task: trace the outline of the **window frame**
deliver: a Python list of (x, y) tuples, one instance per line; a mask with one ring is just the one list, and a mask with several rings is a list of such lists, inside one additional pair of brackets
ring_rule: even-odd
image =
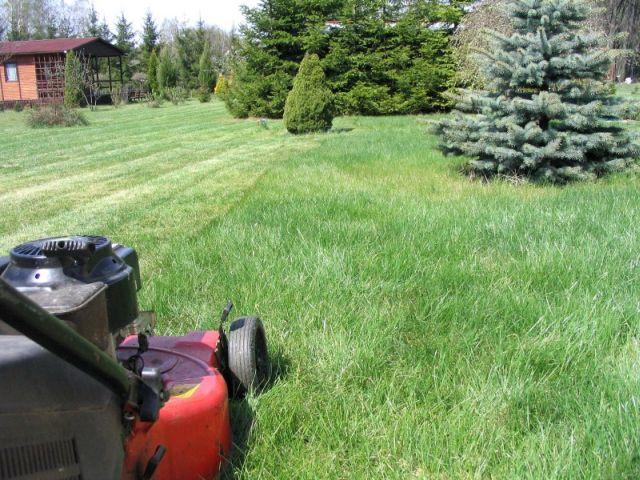
[[(18, 65), (17, 61), (7, 61), (9, 62), (4, 62), (3, 66), (4, 68), (4, 77), (5, 83), (15, 83), (19, 82), (19, 78)], [(15, 80), (11, 80), (9, 77), (9, 66), (13, 66), (15, 69)]]

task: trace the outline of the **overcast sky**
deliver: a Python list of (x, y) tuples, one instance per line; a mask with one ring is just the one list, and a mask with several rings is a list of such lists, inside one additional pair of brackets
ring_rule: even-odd
[(241, 5), (255, 6), (259, 0), (91, 0), (100, 16), (105, 16), (109, 24), (113, 25), (117, 16), (123, 11), (126, 18), (132, 23), (136, 31), (140, 30), (143, 17), (147, 10), (151, 11), (159, 27), (164, 19), (174, 17), (194, 24), (200, 17), (208, 24), (217, 25), (229, 31), (234, 25), (242, 23), (243, 19), (240, 9)]

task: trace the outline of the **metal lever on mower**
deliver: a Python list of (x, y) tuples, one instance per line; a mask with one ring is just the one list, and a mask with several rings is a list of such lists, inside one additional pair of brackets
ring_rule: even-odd
[(222, 329), (224, 323), (227, 319), (230, 313), (234, 306), (231, 300), (229, 300), (227, 304), (223, 310), (220, 321), (220, 329)]
[(147, 335), (143, 333), (138, 333), (137, 337), (138, 339), (138, 345), (137, 352), (127, 359), (124, 363), (126, 368), (134, 373), (140, 377), (144, 368), (144, 359), (142, 358), (142, 354), (149, 350), (149, 341)]

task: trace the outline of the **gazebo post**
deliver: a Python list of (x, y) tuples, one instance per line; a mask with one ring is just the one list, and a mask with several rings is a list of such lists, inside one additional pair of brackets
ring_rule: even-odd
[(111, 94), (113, 90), (112, 83), (111, 63), (111, 57), (107, 57), (108, 61), (108, 68), (109, 86), (109, 90)]

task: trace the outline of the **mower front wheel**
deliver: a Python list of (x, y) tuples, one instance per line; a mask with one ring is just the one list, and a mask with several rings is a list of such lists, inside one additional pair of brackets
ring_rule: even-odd
[(231, 379), (230, 392), (233, 398), (242, 398), (246, 393), (258, 390), (267, 382), (269, 374), (268, 354), (265, 331), (261, 321), (258, 317), (241, 317), (231, 322), (228, 338), (228, 363)]

